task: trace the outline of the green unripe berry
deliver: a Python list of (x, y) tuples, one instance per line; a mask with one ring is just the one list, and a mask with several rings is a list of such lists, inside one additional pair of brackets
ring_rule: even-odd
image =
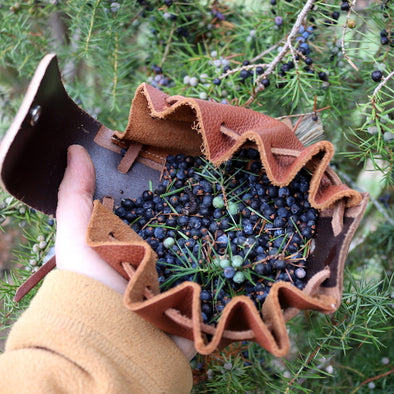
[(163, 242), (164, 247), (168, 248), (172, 247), (175, 243), (175, 242), (174, 238), (170, 237), (166, 238)]
[(243, 262), (243, 257), (239, 255), (234, 255), (231, 260), (231, 263), (234, 268), (237, 268), (242, 266)]
[(224, 269), (225, 268), (230, 266), (230, 261), (227, 259), (221, 259), (220, 262), (220, 267)]
[(212, 204), (215, 208), (219, 208), (220, 209), (224, 207), (225, 205), (224, 201), (222, 196), (217, 196), (213, 199)]
[(243, 272), (239, 271), (238, 271), (234, 274), (233, 279), (233, 281), (236, 283), (243, 283), (245, 280), (245, 276)]
[(234, 215), (238, 214), (239, 210), (239, 208), (238, 204), (233, 202), (229, 202), (228, 205), (228, 212), (230, 215)]
[(219, 257), (217, 257), (212, 260), (212, 265), (218, 267), (220, 266), (221, 260)]

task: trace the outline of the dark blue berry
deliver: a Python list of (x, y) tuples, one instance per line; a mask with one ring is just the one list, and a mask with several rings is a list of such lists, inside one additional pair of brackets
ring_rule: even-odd
[(313, 60), (309, 57), (306, 57), (305, 60), (304, 60), (307, 65), (312, 65), (313, 64)]
[(212, 296), (210, 292), (206, 290), (202, 290), (200, 294), (200, 299), (203, 301), (210, 301), (212, 298)]
[(286, 206), (286, 202), (284, 198), (280, 197), (279, 197), (274, 200), (274, 204), (276, 208), (282, 208)]
[(153, 209), (154, 208), (154, 204), (152, 200), (148, 201), (144, 201), (143, 204), (142, 208), (145, 210), (149, 209)]
[(216, 219), (218, 219), (222, 217), (224, 213), (222, 209), (218, 208), (216, 209), (215, 209), (213, 213), (213, 217)]
[(201, 218), (194, 216), (190, 218), (189, 222), (189, 226), (194, 229), (199, 229), (201, 227), (202, 223), (202, 222)]
[(156, 249), (158, 247), (159, 243), (159, 241), (155, 238), (150, 238), (147, 240), (148, 244), (153, 248), (151, 249)]
[(278, 196), (282, 198), (286, 198), (287, 197), (290, 195), (290, 191), (289, 187), (285, 186), (286, 187), (280, 187), (278, 190)]
[(206, 180), (201, 180), (200, 183), (201, 188), (202, 186), (202, 190), (206, 193), (210, 193), (207, 195), (206, 195), (203, 197), (209, 196), (207, 197), (211, 197), (213, 196), (208, 195), (213, 192), (212, 184)]
[(283, 64), (280, 68), (280, 70), (284, 73), (285, 73), (290, 70), (290, 68), (288, 64), (286, 63), (287, 64)]
[(292, 213), (292, 214), (296, 215), (297, 213), (301, 212), (301, 209), (299, 205), (295, 204), (293, 204), (290, 208), (290, 209)]
[(277, 270), (281, 270), (285, 269), (286, 265), (285, 261), (282, 259), (276, 259), (274, 262), (274, 266)]
[(218, 224), (216, 222), (212, 222), (209, 226), (209, 230), (211, 233), (215, 233), (219, 228)]
[(155, 212), (150, 208), (149, 208), (144, 211), (143, 217), (148, 220), (153, 218), (155, 216)]
[(289, 275), (285, 272), (283, 272), (278, 276), (278, 280), (281, 281), (290, 281)]
[(386, 36), (385, 37), (381, 37), (381, 40), (380, 41), (382, 45), (388, 45), (390, 42), (389, 38)]
[(221, 230), (226, 230), (229, 226), (229, 222), (230, 222), (229, 218), (225, 217), (221, 219), (219, 226)]
[(246, 70), (241, 70), (240, 75), (241, 78), (243, 79), (247, 79), (250, 75), (250, 71)]
[(220, 246), (225, 247), (228, 243), (228, 237), (225, 235), (221, 235), (217, 238), (216, 243)]
[(282, 219), (285, 219), (289, 217), (290, 216), (290, 212), (287, 208), (283, 207), (279, 207), (281, 208), (278, 208), (277, 212), (277, 216)]
[(318, 75), (319, 79), (323, 81), (328, 81), (328, 77), (327, 73), (323, 72), (319, 72)]
[(157, 239), (162, 240), (166, 237), (167, 229), (163, 227), (156, 227), (154, 231), (154, 235)]
[(134, 208), (135, 204), (134, 203), (130, 198), (125, 198), (127, 199), (122, 199), (121, 202), (121, 206), (127, 210), (132, 210), (130, 209)]
[(288, 198), (287, 196), (286, 203), (289, 207), (295, 203), (295, 198), (293, 196), (289, 196)]
[(282, 226), (284, 222), (283, 218), (281, 217), (276, 217), (274, 220), (274, 227), (278, 227), (278, 228)]
[(145, 190), (147, 191), (144, 191), (142, 195), (142, 199), (145, 201), (148, 201), (153, 199), (153, 192), (149, 190)]
[(310, 228), (306, 228), (301, 231), (301, 235), (306, 238), (311, 238), (312, 236), (312, 229)]
[(232, 279), (234, 277), (235, 273), (235, 269), (231, 266), (224, 268), (223, 275), (224, 275), (226, 279)]
[(345, 2), (342, 2), (340, 7), (342, 11), (348, 11), (350, 9), (350, 5), (349, 5), (348, 1), (343, 1)]
[(371, 75), (372, 80), (376, 82), (380, 82), (383, 76), (382, 72), (380, 70), (376, 70), (372, 72)]
[(179, 216), (177, 220), (177, 222), (180, 226), (184, 226), (188, 225), (189, 221), (189, 217), (187, 216)]
[(212, 313), (212, 308), (211, 304), (204, 302), (205, 303), (201, 304), (201, 309), (202, 313), (204, 313), (208, 316), (210, 316)]
[(119, 207), (115, 210), (115, 214), (121, 218), (124, 218), (126, 214), (127, 213), (125, 208), (121, 206)]

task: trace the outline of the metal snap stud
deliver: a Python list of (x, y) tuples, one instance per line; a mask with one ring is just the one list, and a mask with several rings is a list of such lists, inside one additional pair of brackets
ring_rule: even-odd
[(41, 115), (41, 112), (42, 108), (40, 105), (36, 105), (30, 109), (30, 124), (31, 126), (35, 126), (37, 123)]

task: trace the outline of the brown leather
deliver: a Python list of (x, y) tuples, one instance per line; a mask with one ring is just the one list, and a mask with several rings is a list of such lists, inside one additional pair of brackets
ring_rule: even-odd
[(334, 153), (334, 148), (329, 141), (321, 141), (305, 148), (291, 130), (283, 123), (263, 114), (240, 107), (180, 96), (170, 96), (147, 84), (141, 84), (137, 90), (130, 111), (129, 120), (125, 133), (116, 133), (120, 140), (132, 141), (151, 146), (192, 155), (204, 154), (213, 164), (218, 165), (227, 160), (246, 142), (252, 141), (259, 151), (264, 168), (272, 183), (279, 186), (287, 185), (303, 167), (307, 167), (313, 171), (310, 189), (310, 202), (316, 209), (325, 209), (340, 199), (345, 201), (346, 207), (357, 205), (361, 202), (360, 194), (344, 185), (337, 179), (330, 179), (325, 172)]
[[(330, 210), (324, 211), (317, 226), (316, 245), (308, 260), (308, 284), (302, 292), (289, 283), (279, 282), (273, 285), (260, 314), (247, 296), (237, 296), (225, 307), (217, 328), (207, 325), (201, 322), (200, 287), (197, 283), (186, 282), (164, 293), (159, 293), (157, 273), (155, 267), (155, 254), (147, 243), (138, 237), (130, 227), (103, 206), (99, 201), (95, 201), (93, 213), (87, 236), (88, 244), (106, 259), (105, 260), (126, 278), (130, 280), (125, 295), (125, 303), (131, 310), (166, 332), (193, 340), (197, 351), (202, 354), (209, 354), (216, 350), (224, 347), (233, 341), (254, 340), (276, 356), (284, 356), (289, 351), (289, 340), (285, 323), (302, 309), (311, 309), (326, 313), (332, 313), (339, 307), (342, 293), (343, 270), (350, 242), (357, 228), (368, 199), (368, 195), (362, 194), (362, 204), (346, 210), (342, 232), (336, 237), (332, 237), (331, 214)], [(124, 268), (125, 262), (132, 264), (134, 274), (127, 273)]]
[[(80, 144), (87, 149), (93, 161), (96, 172), (96, 184), (95, 199), (101, 199), (108, 195), (113, 197), (116, 205), (125, 196), (139, 196), (145, 188), (149, 181), (158, 182), (161, 172), (150, 157), (144, 158), (144, 164), (139, 159), (125, 175), (117, 170), (121, 157), (121, 148), (112, 142), (111, 137), (115, 132), (104, 126), (84, 111), (69, 97), (64, 88), (55, 55), (50, 54), (45, 56), (38, 66), (19, 110), (12, 124), (0, 144), (0, 185), (19, 200), (32, 207), (47, 214), (54, 215), (56, 211), (58, 187), (63, 177), (66, 166), (67, 147), (73, 144)], [(40, 114), (36, 122), (32, 122), (32, 114), (39, 106)]]
[[(179, 96), (170, 96), (144, 83), (137, 90), (131, 107), (128, 125), (124, 133), (114, 132), (99, 123), (79, 108), (65, 92), (54, 55), (47, 55), (40, 64), (18, 114), (0, 147), (0, 179), (6, 190), (25, 203), (46, 213), (55, 214), (58, 187), (65, 168), (67, 146), (76, 143), (85, 146), (91, 155), (96, 169), (96, 188), (94, 210), (87, 234), (87, 242), (119, 273), (130, 280), (125, 295), (125, 302), (128, 307), (164, 331), (194, 340), (196, 349), (206, 355), (237, 340), (254, 340), (278, 357), (287, 353), (289, 345), (285, 322), (303, 309), (314, 309), (329, 314), (338, 308), (342, 294), (343, 271), (350, 243), (362, 217), (368, 198), (367, 193), (361, 194), (344, 185), (329, 165), (334, 152), (332, 144), (322, 141), (305, 148), (291, 130), (281, 122), (259, 113), (247, 109)], [(249, 144), (259, 150), (265, 171), (273, 184), (286, 186), (303, 166), (311, 172), (310, 203), (320, 211), (316, 228), (315, 245), (308, 259), (307, 284), (303, 292), (283, 281), (274, 284), (260, 313), (247, 297), (237, 296), (226, 306), (217, 327), (201, 323), (199, 285), (188, 282), (161, 294), (155, 267), (156, 255), (147, 243), (97, 200), (103, 200), (108, 207), (119, 204), (122, 197), (138, 197), (151, 180), (155, 184), (159, 179), (166, 155), (170, 153), (203, 154), (217, 166), (229, 158), (241, 147)], [(36, 116), (39, 105), (40, 117)]]
[(55, 268), (56, 264), (56, 259), (54, 255), (51, 259), (50, 259), (35, 272), (18, 288), (15, 294), (14, 299), (15, 302), (19, 302), (25, 295), (45, 277), (51, 270)]

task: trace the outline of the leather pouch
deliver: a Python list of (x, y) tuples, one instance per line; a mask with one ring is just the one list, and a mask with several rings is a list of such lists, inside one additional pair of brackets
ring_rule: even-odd
[[(0, 146), (0, 172), (2, 185), (9, 193), (30, 206), (47, 214), (55, 214), (58, 188), (65, 170), (67, 147), (72, 144), (84, 145), (91, 156), (96, 169), (96, 187), (94, 209), (87, 233), (87, 242), (115, 269), (129, 281), (124, 298), (127, 307), (167, 333), (181, 336), (193, 340), (197, 351), (203, 354), (209, 354), (235, 341), (246, 340), (255, 341), (276, 356), (283, 356), (289, 351), (289, 340), (285, 323), (301, 310), (312, 309), (331, 314), (339, 307), (342, 295), (343, 271), (350, 243), (363, 215), (368, 199), (367, 193), (359, 193), (347, 187), (328, 165), (335, 151), (331, 143), (323, 141), (305, 147), (284, 123), (257, 112), (238, 107), (179, 96), (170, 96), (146, 84), (142, 84), (135, 93), (126, 130), (122, 133), (111, 131), (78, 107), (67, 94), (62, 83), (55, 55), (47, 55), (39, 65), (16, 117)], [(312, 173), (309, 195), (309, 203), (319, 211), (314, 241), (315, 245), (308, 258), (307, 284), (303, 291), (284, 281), (273, 285), (260, 312), (247, 296), (236, 296), (226, 306), (216, 327), (206, 324), (201, 321), (200, 298), (200, 286), (192, 282), (186, 282), (161, 294), (155, 264), (157, 256), (148, 244), (112, 212), (113, 205), (119, 205), (122, 198), (139, 196), (149, 183), (158, 183), (167, 154), (203, 155), (216, 166), (223, 163), (242, 147), (249, 145), (258, 149), (264, 170), (272, 183), (278, 186), (288, 185), (301, 168), (306, 168)], [(24, 288), (22, 294), (43, 276), (41, 272)], [(54, 266), (53, 260), (51, 265), (44, 265), (44, 273)]]

